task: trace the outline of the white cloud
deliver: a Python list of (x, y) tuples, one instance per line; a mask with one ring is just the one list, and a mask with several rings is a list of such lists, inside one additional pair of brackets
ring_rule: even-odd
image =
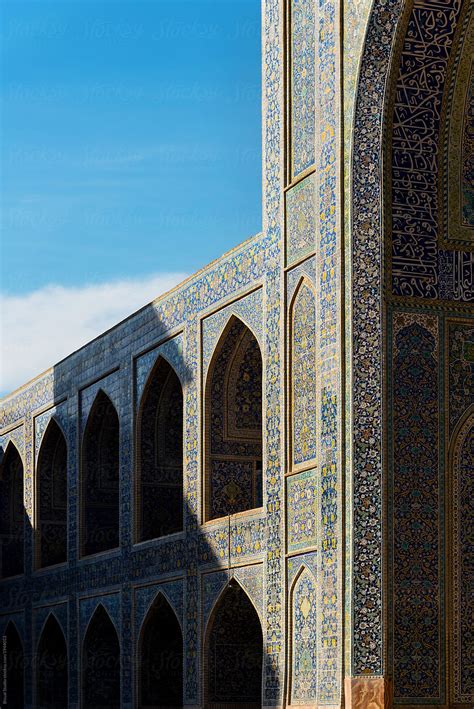
[(173, 287), (188, 275), (183, 273), (160, 273), (141, 279), (124, 280), (80, 287), (66, 287), (58, 285), (49, 285), (27, 294), (18, 296), (4, 294), (0, 295), (1, 324), (0, 393), (5, 394), (37, 375), (161, 294)]

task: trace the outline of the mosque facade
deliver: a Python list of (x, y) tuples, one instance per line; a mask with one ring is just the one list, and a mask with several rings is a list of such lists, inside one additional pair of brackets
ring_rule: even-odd
[(262, 10), (263, 229), (258, 234), (5, 398), (0, 402), (0, 633), (2, 637), (2, 702), (10, 707), (254, 709), (261, 707), (471, 707), (474, 701), (473, 543), (474, 447), (474, 4), (468, 0), (264, 0)]

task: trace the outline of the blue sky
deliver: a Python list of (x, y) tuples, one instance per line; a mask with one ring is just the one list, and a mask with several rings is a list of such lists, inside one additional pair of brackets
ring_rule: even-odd
[(2, 1), (2, 84), (3, 107), (1, 133), (2, 162), (1, 191), (2, 222), (1, 287), (4, 307), (52, 286), (80, 289), (121, 281), (154, 283), (158, 276), (178, 278), (199, 268), (261, 229), (260, 0), (179, 0), (117, 1), (59, 0), (53, 2)]

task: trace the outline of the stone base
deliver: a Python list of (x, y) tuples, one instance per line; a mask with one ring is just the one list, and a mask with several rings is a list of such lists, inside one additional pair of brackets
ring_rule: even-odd
[(391, 681), (383, 677), (365, 676), (345, 678), (345, 709), (391, 709), (393, 702)]

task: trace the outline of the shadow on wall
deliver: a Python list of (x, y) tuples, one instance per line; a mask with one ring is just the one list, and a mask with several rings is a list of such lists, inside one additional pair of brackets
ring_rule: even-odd
[[(163, 341), (166, 330), (150, 305), (134, 317), (134, 330), (146, 331), (150, 347), (130, 365), (132, 350), (126, 321), (56, 366), (53, 375), (54, 401), (64, 402), (35, 420), (35, 504), (27, 503), (35, 523), (35, 530), (22, 501), (31, 499), (31, 481), (24, 476), (25, 451), (11, 439), (4, 444), (0, 466), (0, 630), (5, 648), (0, 659), (4, 697), (9, 707), (177, 707), (187, 705), (262, 707), (263, 640), (261, 620), (250, 598), (235, 578), (225, 576), (205, 629), (200, 627), (201, 612), (199, 564), (205, 558), (206, 568), (223, 566), (204, 539), (197, 514), (198, 429), (197, 372), (195, 367), (197, 342), (188, 341), (188, 354), (184, 356), (181, 335)], [(239, 464), (238, 455), (233, 462), (229, 494), (235, 502)], [(242, 324), (234, 321), (229, 329), (238, 334), (236, 347), (242, 348)], [(252, 491), (255, 496), (254, 477), (259, 475), (258, 454), (253, 462)], [(258, 359), (243, 352), (242, 366)], [(38, 409), (32, 392), (31, 410)], [(226, 338), (218, 347), (230, 346)], [(226, 504), (220, 491), (219, 505)], [(183, 499), (183, 480), (188, 498)]]

